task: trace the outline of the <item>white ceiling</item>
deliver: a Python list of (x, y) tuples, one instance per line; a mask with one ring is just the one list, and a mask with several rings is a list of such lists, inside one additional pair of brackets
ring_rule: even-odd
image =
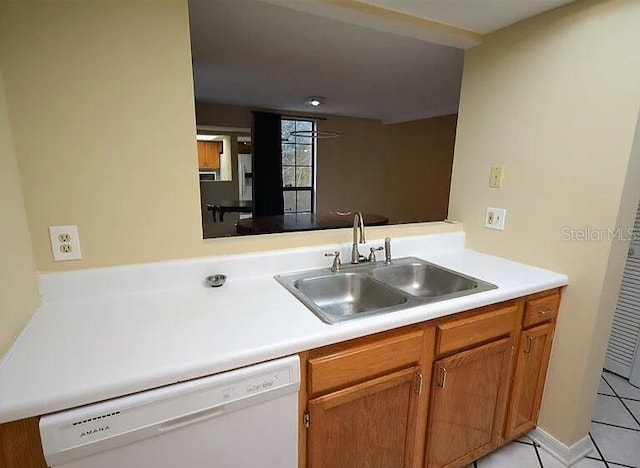
[[(458, 107), (464, 51), (453, 48), (350, 24), (254, 0), (189, 0), (196, 100), (247, 106), (371, 118), (392, 122), (411, 120), (456, 112)], [(327, 100), (325, 105), (315, 110), (304, 103), (305, 96), (323, 95)]]
[[(464, 52), (456, 47), (466, 48), (478, 43), (484, 34), (570, 2), (570, 0), (359, 0), (359, 2), (397, 11), (420, 18), (455, 26), (459, 29), (450, 35), (371, 13), (366, 13), (349, 7), (349, 1), (343, 4), (317, 0), (189, 0), (196, 100), (264, 108), (372, 118), (388, 122), (400, 122), (457, 112)], [(324, 106), (312, 108), (303, 102), (306, 96), (324, 96), (327, 100)], [(463, 37), (464, 33), (472, 34), (473, 38)]]
[(468, 30), (484, 34), (503, 28), (522, 20), (571, 2), (573, 0), (358, 0), (362, 3), (366, 3), (418, 17), (459, 27)]

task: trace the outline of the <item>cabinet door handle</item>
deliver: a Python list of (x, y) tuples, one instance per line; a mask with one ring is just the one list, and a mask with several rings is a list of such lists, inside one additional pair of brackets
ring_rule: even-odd
[(549, 307), (551, 306), (542, 309), (539, 309), (538, 313), (544, 315), (553, 311), (553, 307)]
[(438, 384), (439, 387), (444, 389), (446, 385), (447, 373), (447, 372), (446, 368), (442, 367), (440, 367), (442, 376), (440, 381)]
[(415, 393), (421, 396), (423, 384), (423, 375), (421, 372), (417, 372), (416, 375), (416, 384)]
[(529, 354), (531, 351), (533, 340), (531, 336), (527, 335), (527, 344), (524, 351), (525, 354)]

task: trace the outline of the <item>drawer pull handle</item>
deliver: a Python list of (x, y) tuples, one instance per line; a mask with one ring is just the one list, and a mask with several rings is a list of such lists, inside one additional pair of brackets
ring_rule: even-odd
[(531, 352), (533, 340), (531, 336), (527, 335), (527, 345), (524, 351), (525, 354), (529, 354)]
[(446, 385), (447, 373), (447, 372), (446, 368), (442, 367), (440, 368), (442, 377), (438, 385), (440, 388), (444, 389)]
[(544, 315), (553, 311), (554, 310), (553, 307), (549, 307), (551, 306), (544, 308), (539, 310), (538, 312), (543, 315)]

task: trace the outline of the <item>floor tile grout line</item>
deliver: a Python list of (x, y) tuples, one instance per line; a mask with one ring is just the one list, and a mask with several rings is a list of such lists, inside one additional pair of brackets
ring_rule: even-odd
[(640, 427), (640, 421), (631, 410), (627, 405), (622, 398), (618, 397), (620, 401), (628, 412), (632, 417), (638, 425), (639, 429)]
[(618, 396), (612, 395), (607, 394), (609, 393), (602, 393), (598, 392), (598, 395), (603, 396), (607, 396), (610, 398), (619, 398), (622, 400), (631, 401), (640, 402), (637, 398), (631, 398)]
[(605, 377), (603, 372), (603, 374), (601, 374), (601, 378), (603, 379), (609, 388), (614, 394), (615, 396), (619, 398), (618, 394), (617, 393), (614, 389), (613, 387), (608, 381)]
[[(634, 467), (632, 466), (614, 462), (608, 461), (608, 463), (617, 467), (617, 466), (625, 468), (640, 468), (640, 467)], [(590, 460), (602, 462), (604, 463), (604, 460), (602, 459), (591, 456), (586, 456), (585, 458)]]
[(591, 432), (589, 432), (589, 436), (596, 450), (600, 456), (602, 461), (604, 462), (606, 468), (610, 468), (610, 467), (607, 461), (604, 457), (599, 447), (595, 441), (594, 437), (591, 434)]
[(631, 398), (622, 396), (618, 396), (604, 393), (600, 392), (598, 392), (598, 395), (603, 396), (614, 398), (619, 398), (623, 400), (636, 402), (640, 402), (640, 399)]
[(526, 434), (522, 436), (526, 438), (530, 441), (531, 445), (535, 446), (540, 447), (540, 444), (539, 444), (533, 439)]
[(635, 467), (630, 465), (622, 464), (623, 463), (607, 462), (610, 463), (612, 466), (612, 468), (620, 467), (623, 468), (640, 468), (640, 467), (636, 466)]
[(544, 465), (541, 458), (540, 454), (536, 445), (533, 446), (533, 447), (535, 451), (540, 467), (540, 468), (544, 468)]
[[(610, 389), (615, 395), (616, 398), (622, 403), (626, 410), (630, 413), (632, 417), (640, 427), (640, 422), (631, 411), (624, 402), (625, 398), (622, 398), (608, 381), (605, 377), (605, 372), (600, 376), (605, 382)], [(640, 468), (640, 467), (631, 467), (633, 466), (608, 461), (604, 459), (604, 457), (591, 434), (590, 432), (589, 435), (596, 449), (601, 456), (606, 466), (610, 468), (609, 463), (615, 466), (618, 466), (624, 468)], [(634, 429), (627, 428), (620, 426), (614, 426), (623, 429), (632, 430)], [(596, 423), (613, 426), (613, 425), (605, 423), (601, 423), (591, 420)], [(630, 398), (627, 400), (636, 401), (640, 401)]]
[(613, 387), (607, 380), (604, 376), (603, 374), (602, 376), (603, 380), (604, 380), (620, 401), (628, 412), (638, 425), (640, 428), (640, 422), (638, 419), (625, 403)]
[(615, 468), (619, 466), (621, 468), (640, 468), (640, 467), (636, 466), (626, 465), (624, 463), (608, 462), (611, 463), (611, 468)]
[[(624, 397), (619, 396), (614, 388), (613, 387), (606, 379), (604, 375), (604, 371), (601, 376), (605, 381), (612, 391), (621, 398), (636, 401), (640, 401), (640, 398)], [(606, 373), (614, 376), (619, 378), (623, 380), (627, 380), (627, 385), (635, 390), (640, 390), (640, 388), (636, 387), (629, 382), (628, 380), (621, 376), (610, 372), (606, 372)]]
[(512, 441), (516, 443), (532, 446), (535, 445), (535, 444), (531, 442), (527, 442), (520, 440), (516, 440), (518, 439)]
[(618, 398), (624, 401), (632, 401), (635, 403), (640, 403), (640, 400), (636, 399), (637, 398), (618, 397), (614, 395), (610, 395), (607, 393), (602, 393), (598, 392), (598, 395), (601, 396), (606, 396), (610, 398)]
[(614, 427), (618, 428), (635, 432), (640, 432), (640, 428), (632, 428), (625, 426), (621, 426), (621, 425), (604, 422), (596, 420), (592, 420), (592, 423), (594, 423), (612, 427)]

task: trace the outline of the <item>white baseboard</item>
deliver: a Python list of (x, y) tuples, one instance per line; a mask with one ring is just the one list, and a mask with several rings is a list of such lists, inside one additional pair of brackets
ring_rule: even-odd
[(578, 462), (590, 453), (592, 449), (591, 441), (588, 434), (572, 445), (568, 446), (561, 442), (550, 434), (537, 426), (535, 429), (528, 433), (528, 436), (542, 447), (546, 451), (555, 458), (566, 466), (570, 466)]

